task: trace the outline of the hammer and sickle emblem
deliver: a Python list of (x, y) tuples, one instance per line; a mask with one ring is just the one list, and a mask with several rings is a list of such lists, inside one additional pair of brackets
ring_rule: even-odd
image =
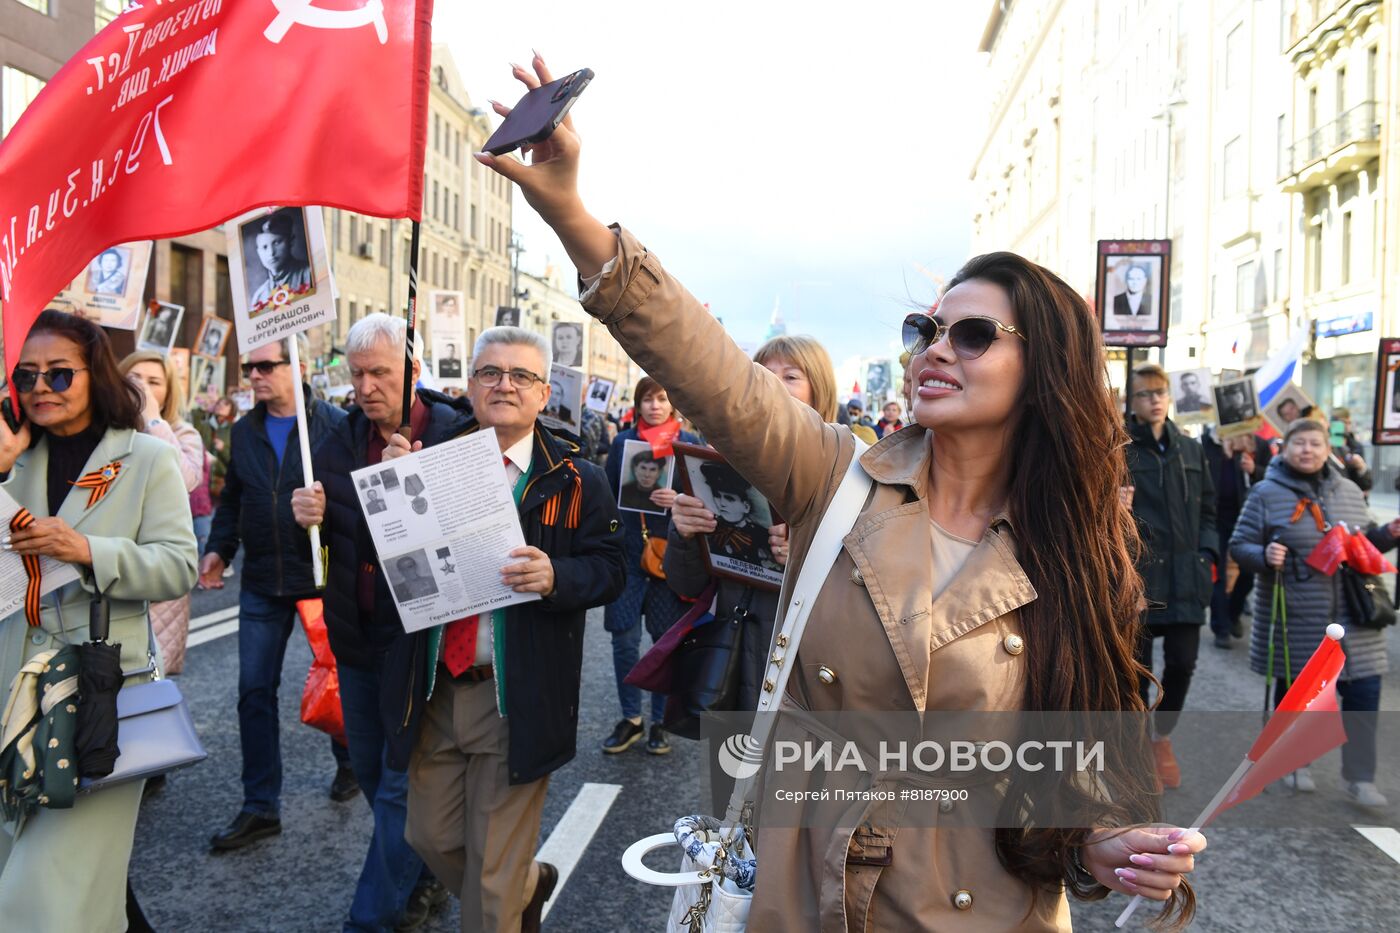
[(265, 37), (274, 44), (280, 43), (294, 24), (298, 24), (319, 29), (351, 29), (373, 24), (381, 45), (388, 42), (388, 31), (383, 6), (383, 0), (367, 0), (362, 8), (345, 10), (330, 10), (312, 6), (312, 0), (269, 0), (279, 13), (264, 32)]

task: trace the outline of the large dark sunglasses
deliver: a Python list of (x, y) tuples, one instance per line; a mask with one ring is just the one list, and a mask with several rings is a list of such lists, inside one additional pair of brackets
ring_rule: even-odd
[(912, 355), (919, 355), (947, 335), (951, 346), (957, 356), (965, 360), (973, 360), (982, 356), (997, 338), (998, 330), (1027, 340), (1026, 336), (1015, 327), (986, 316), (967, 316), (947, 326), (932, 315), (912, 313), (903, 321), (902, 336), (905, 349)]
[(289, 360), (282, 360), (272, 361), (264, 360), (250, 363), (246, 362), (241, 364), (240, 367), (243, 377), (248, 378), (254, 370), (264, 376), (270, 376), (276, 368), (285, 365), (289, 365)]
[(33, 391), (41, 375), (49, 388), (56, 392), (64, 392), (73, 384), (75, 373), (85, 371), (85, 368), (57, 367), (44, 371), (17, 367), (12, 373), (12, 381), (19, 392), (26, 393)]

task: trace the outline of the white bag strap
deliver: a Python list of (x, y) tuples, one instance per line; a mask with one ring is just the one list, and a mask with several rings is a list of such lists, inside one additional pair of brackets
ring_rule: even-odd
[[(757, 713), (772, 712), (778, 708), (792, 669), (786, 662), (795, 657), (807, 622), (820, 590), (842, 550), (844, 538), (856, 523), (874, 481), (860, 465), (861, 456), (870, 447), (854, 435), (855, 449), (849, 467), (820, 521), (814, 539), (805, 556), (782, 623), (771, 642)], [(761, 754), (766, 746), (772, 726), (771, 717), (756, 716), (748, 746)], [(730, 802), (728, 817), (738, 818), (752, 785), (753, 778), (736, 782)]]

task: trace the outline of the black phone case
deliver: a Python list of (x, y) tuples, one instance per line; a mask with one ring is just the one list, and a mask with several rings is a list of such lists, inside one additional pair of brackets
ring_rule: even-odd
[(585, 68), (528, 92), (516, 105), (482, 148), (492, 155), (501, 155), (525, 145), (546, 140), (567, 115), (570, 109), (595, 75), (590, 69)]

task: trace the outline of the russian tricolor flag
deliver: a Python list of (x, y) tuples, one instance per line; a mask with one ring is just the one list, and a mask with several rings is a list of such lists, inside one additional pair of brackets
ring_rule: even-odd
[(1307, 347), (1310, 335), (1310, 326), (1295, 326), (1295, 333), (1286, 346), (1269, 358), (1265, 364), (1254, 373), (1253, 377), (1261, 406), (1266, 406), (1293, 378), (1298, 368), (1303, 350)]

